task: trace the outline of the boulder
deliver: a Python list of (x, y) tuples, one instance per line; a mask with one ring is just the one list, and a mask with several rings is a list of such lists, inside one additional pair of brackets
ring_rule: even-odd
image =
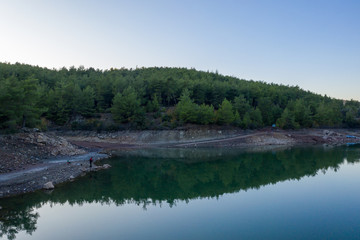
[(103, 164), (102, 168), (105, 169), (107, 169), (111, 167), (111, 165), (109, 164)]
[(43, 189), (50, 190), (50, 189), (54, 189), (54, 186), (52, 182), (48, 182), (43, 185)]
[(44, 134), (39, 134), (37, 137), (37, 141), (36, 139), (37, 142), (43, 144), (47, 144), (45, 143), (49, 140), (48, 139)]

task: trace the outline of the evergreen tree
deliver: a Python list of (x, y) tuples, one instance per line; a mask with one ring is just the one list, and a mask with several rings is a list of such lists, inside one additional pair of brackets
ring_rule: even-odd
[(16, 77), (11, 77), (1, 82), (0, 91), (0, 126), (14, 129), (16, 126), (27, 127), (25, 126), (34, 127), (40, 120), (40, 115), (45, 109), (38, 107), (39, 101), (38, 80), (31, 77), (28, 78), (23, 81), (19, 81)]
[(78, 114), (79, 112), (82, 116), (89, 117), (94, 113), (95, 107), (95, 92), (93, 88), (89, 86), (88, 86), (80, 93), (77, 105), (78, 105)]
[(160, 108), (159, 99), (157, 95), (158, 94), (154, 94), (154, 97), (153, 95), (152, 101), (148, 101), (148, 103), (146, 107), (146, 111), (149, 112), (155, 112), (159, 111)]
[(240, 96), (235, 97), (234, 102), (234, 110), (239, 113), (240, 116), (244, 116), (246, 112), (248, 112), (251, 108), (250, 104), (248, 102), (245, 98), (244, 95), (240, 95)]
[(216, 114), (217, 123), (222, 124), (231, 124), (234, 120), (234, 116), (232, 104), (225, 98), (219, 108)]
[(246, 112), (244, 115), (241, 126), (243, 127), (241, 128), (247, 129), (251, 128), (251, 124), (252, 124), (251, 118), (249, 112)]
[(178, 103), (176, 106), (176, 112), (177, 118), (181, 121), (185, 123), (196, 123), (197, 119), (198, 105), (196, 105), (190, 97), (190, 92), (186, 89), (185, 89), (182, 94)]
[(40, 115), (46, 110), (41, 108), (38, 105), (40, 97), (40, 95), (38, 89), (38, 80), (33, 78), (29, 78), (22, 82), (23, 93), (22, 98), (22, 102), (19, 111), (21, 115), (22, 112), (22, 121), (21, 126), (24, 127), (26, 126), (33, 127), (40, 122)]
[(236, 111), (234, 118), (234, 123), (233, 121), (234, 126), (241, 127), (242, 125), (242, 121), (240, 115), (238, 111)]
[(294, 104), (294, 112), (295, 122), (296, 122), (300, 125), (298, 126), (307, 127), (311, 127), (312, 125), (311, 112), (310, 107), (306, 105), (305, 101), (302, 99), (297, 99)]
[(111, 110), (112, 114), (114, 120), (121, 123), (124, 123), (133, 121), (138, 109), (140, 108), (140, 100), (139, 100), (135, 90), (131, 87), (126, 88), (123, 93), (119, 93), (115, 95), (113, 103)]
[(360, 126), (360, 122), (357, 118), (357, 112), (355, 108), (349, 107), (346, 110), (345, 118), (345, 122), (347, 126), (352, 127), (358, 127)]
[(316, 110), (316, 113), (314, 117), (315, 120), (317, 125), (321, 126), (325, 126), (329, 127), (338, 126), (341, 124), (341, 114), (339, 105), (334, 103), (329, 103), (321, 102), (318, 106)]
[(263, 126), (263, 124), (261, 112), (257, 107), (255, 110), (250, 111), (251, 125), (250, 123), (251, 128), (259, 128)]
[(274, 112), (273, 108), (275, 108), (275, 106), (270, 97), (263, 97), (265, 98), (260, 98), (260, 100), (258, 102), (258, 108), (261, 112), (263, 122), (265, 126), (271, 126), (275, 121), (274, 116)]
[(212, 105), (210, 106), (203, 104), (199, 106), (198, 110), (198, 114), (197, 119), (198, 117), (197, 123), (207, 125), (207, 124), (211, 124), (215, 122), (215, 117), (214, 108)]
[(23, 89), (18, 79), (13, 76), (2, 81), (0, 85), (0, 123), (2, 128), (6, 128), (13, 129), (21, 122), (22, 117), (22, 113), (19, 108), (22, 103), (23, 95)]
[(277, 121), (277, 125), (282, 128), (285, 129), (295, 129), (299, 128), (299, 124), (295, 122), (295, 117), (293, 113), (287, 108), (286, 108), (279, 119)]

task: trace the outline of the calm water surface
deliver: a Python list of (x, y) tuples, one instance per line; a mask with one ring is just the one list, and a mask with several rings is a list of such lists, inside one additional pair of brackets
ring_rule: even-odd
[(264, 151), (204, 149), (195, 150), (181, 149), (147, 150), (128, 152), (118, 152), (120, 156), (106, 161), (114, 167), (108, 170), (89, 174), (72, 183), (63, 184), (50, 193), (41, 191), (17, 197), (0, 200), (0, 238), (7, 239), (144, 239), (360, 239), (360, 146), (330, 148), (316, 147), (298, 147), (289, 149)]

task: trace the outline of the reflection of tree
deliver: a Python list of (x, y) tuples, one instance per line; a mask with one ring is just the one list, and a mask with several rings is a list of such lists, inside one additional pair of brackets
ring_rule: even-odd
[(338, 169), (346, 157), (348, 162), (359, 162), (359, 149), (355, 147), (348, 148), (340, 147), (326, 150), (320, 147), (313, 148), (296, 148), (278, 151), (250, 152), (235, 150), (210, 150), (206, 149), (196, 150), (191, 149), (161, 150), (140, 151), (136, 153), (126, 153), (117, 159), (109, 160), (113, 167), (109, 170), (92, 173), (72, 183), (57, 187), (51, 195), (37, 192), (19, 197), (0, 200), (0, 204), (3, 208), (0, 212), (0, 223), (1, 231), (0, 236), (7, 235), (9, 239), (14, 239), (17, 232), (24, 230), (30, 234), (36, 230), (36, 222), (39, 215), (32, 210), (47, 202), (63, 204), (67, 202), (71, 205), (89, 203), (113, 204), (120, 205), (128, 203), (134, 203), (146, 209), (150, 205), (157, 205), (168, 204), (175, 207), (177, 201), (187, 201), (198, 198), (218, 197), (223, 194), (237, 192), (241, 190), (256, 189), (266, 185), (292, 179), (300, 179), (305, 176), (314, 176), (320, 171), (325, 172), (329, 169)]
[(32, 207), (28, 207), (24, 210), (14, 209), (10, 210), (4, 209), (0, 210), (0, 237), (6, 235), (8, 239), (15, 239), (17, 233), (24, 230), (31, 235), (36, 229), (36, 225), (39, 214), (34, 212)]

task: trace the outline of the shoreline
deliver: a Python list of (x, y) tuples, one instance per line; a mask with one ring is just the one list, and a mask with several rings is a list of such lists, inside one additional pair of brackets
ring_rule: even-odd
[[(250, 131), (226, 130), (191, 129), (187, 130), (147, 131), (126, 131), (114, 133), (75, 132), (49, 133), (38, 133), (41, 138), (47, 137), (49, 142), (53, 142), (54, 136), (60, 138), (61, 146), (65, 146), (62, 153), (56, 156), (44, 157), (24, 166), (19, 163), (20, 167), (12, 171), (0, 173), (0, 198), (15, 196), (42, 189), (46, 183), (50, 182), (54, 185), (65, 182), (74, 180), (90, 171), (88, 159), (92, 156), (95, 162), (110, 157), (112, 152), (127, 150), (154, 148), (253, 148), (286, 147), (301, 145), (330, 145), (335, 146), (349, 144), (360, 143), (360, 131), (348, 129), (334, 129), (330, 130), (318, 129), (307, 129), (292, 131), (266, 129)], [(32, 150), (47, 146), (46, 151), (53, 151), (54, 148), (59, 149), (58, 145), (40, 141), (36, 139), (24, 147)], [(92, 171), (100, 170), (110, 166), (98, 166), (94, 165)], [(29, 139), (26, 135), (24, 139)], [(64, 149), (71, 150), (67, 152)]]
[[(15, 171), (8, 173), (0, 174), (0, 199), (36, 191), (44, 188), (45, 184), (50, 182), (54, 185), (75, 180), (77, 177), (82, 176), (91, 171), (97, 171), (102, 169), (105, 167), (93, 165), (92, 169), (90, 170), (88, 156), (90, 155), (94, 158), (94, 163), (100, 160), (108, 158), (109, 155), (96, 152), (91, 152), (85, 154), (69, 157), (62, 157), (62, 159), (51, 159), (45, 160), (41, 163), (32, 166), (22, 170)], [(69, 160), (70, 163), (66, 162)]]

